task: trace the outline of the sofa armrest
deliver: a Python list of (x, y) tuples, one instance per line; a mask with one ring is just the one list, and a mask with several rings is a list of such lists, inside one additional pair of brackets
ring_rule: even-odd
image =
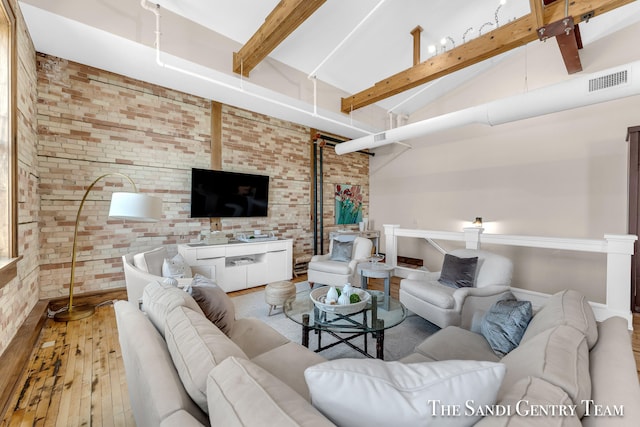
[(461, 312), (461, 319), (460, 326), (466, 329), (472, 329), (474, 314), (478, 311), (486, 311), (497, 301), (510, 291), (510, 287), (497, 285), (495, 286), (489, 286), (481, 288), (460, 288), (453, 293), (453, 297), (455, 302), (455, 307)]
[(205, 427), (205, 425), (200, 422), (190, 414), (186, 411), (182, 409), (176, 412), (175, 412), (168, 417), (162, 420), (159, 427)]
[(594, 413), (594, 403), (610, 409), (617, 408), (624, 408), (624, 417), (585, 417), (581, 420), (584, 426), (607, 426), (636, 425), (640, 417), (640, 390), (627, 320), (620, 317), (611, 317), (598, 324), (598, 341), (589, 353), (590, 359), (589, 367), (591, 376), (592, 390), (591, 398), (592, 402), (591, 413)]
[(361, 258), (357, 259), (353, 259), (349, 261), (349, 267), (351, 271), (355, 271), (356, 268), (358, 264), (363, 263), (368, 261), (368, 259), (366, 258)]
[(322, 255), (313, 255), (310, 261), (311, 262), (326, 261), (330, 260), (331, 253), (330, 255), (330, 253)]

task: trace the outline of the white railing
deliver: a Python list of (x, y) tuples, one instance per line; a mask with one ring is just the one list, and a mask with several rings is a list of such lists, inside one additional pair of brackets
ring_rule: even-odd
[[(607, 258), (606, 269), (606, 300), (605, 304), (590, 302), (599, 321), (612, 316), (619, 316), (628, 320), (630, 329), (632, 325), (632, 315), (630, 309), (631, 287), (631, 257), (634, 252), (634, 242), (639, 238), (635, 235), (622, 235), (606, 234), (602, 240), (592, 239), (563, 238), (509, 235), (485, 234), (483, 228), (465, 228), (463, 232), (452, 232), (410, 229), (404, 229), (397, 225), (384, 225), (385, 235), (385, 249), (387, 262), (396, 268), (396, 275), (403, 277), (407, 270), (397, 266), (398, 246), (397, 237), (406, 237), (424, 239), (428, 242), (436, 240), (457, 241), (465, 243), (466, 248), (473, 249), (479, 249), (482, 243), (499, 245), (566, 250), (606, 254)], [(516, 288), (512, 288), (515, 295), (519, 298), (525, 298), (531, 300), (534, 305), (542, 305), (549, 295), (538, 292)]]

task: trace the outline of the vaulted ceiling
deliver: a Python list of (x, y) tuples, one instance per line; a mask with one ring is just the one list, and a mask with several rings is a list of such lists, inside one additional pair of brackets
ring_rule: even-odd
[[(566, 17), (565, 1), (533, 0), (158, 0), (160, 4), (130, 0), (68, 0), (61, 2), (46, 0), (22, 0), (20, 4), (37, 51), (86, 64), (354, 138), (380, 130), (387, 111), (410, 115), (476, 74), (497, 67), (505, 54), (528, 43), (540, 43), (538, 29)], [(640, 20), (640, 3), (632, 0), (571, 0), (568, 13), (579, 25), (580, 41), (585, 45)], [(160, 57), (155, 56), (156, 31), (160, 27)], [(558, 50), (558, 61), (563, 61), (563, 54)], [(155, 11), (160, 17), (156, 26)]]

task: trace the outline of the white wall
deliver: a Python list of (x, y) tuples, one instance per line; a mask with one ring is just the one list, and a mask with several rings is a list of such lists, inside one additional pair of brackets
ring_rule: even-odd
[[(640, 96), (493, 127), (478, 125), (465, 127), (412, 140), (412, 149), (396, 146), (379, 148), (371, 162), (371, 220), (378, 229), (386, 222), (408, 228), (459, 231), (478, 215), (484, 218), (486, 231), (491, 233), (594, 238), (602, 238), (605, 233), (623, 234), (627, 233), (627, 180), (628, 144), (625, 140), (628, 127), (640, 125)], [(412, 122), (501, 98), (570, 78), (565, 69), (555, 40), (544, 43), (535, 42), (508, 55), (502, 63), (411, 117)], [(604, 301), (604, 257), (549, 251), (516, 249), (506, 254), (515, 260), (514, 286), (549, 293), (568, 287), (580, 289), (593, 301)], [(633, 40), (640, 40), (640, 23), (584, 47), (581, 53), (584, 72), (589, 73), (639, 60), (640, 52)], [(400, 242), (399, 255), (429, 257), (428, 268), (437, 270), (442, 259), (425, 249), (428, 245), (412, 245)]]

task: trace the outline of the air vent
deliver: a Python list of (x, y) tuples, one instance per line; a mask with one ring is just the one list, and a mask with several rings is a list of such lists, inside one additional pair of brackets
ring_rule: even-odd
[(382, 141), (386, 139), (386, 133), (384, 132), (380, 132), (382, 133), (376, 134), (374, 136), (374, 142), (377, 142)]
[(628, 70), (625, 70), (595, 78), (589, 80), (589, 93), (625, 84), (628, 82)]

